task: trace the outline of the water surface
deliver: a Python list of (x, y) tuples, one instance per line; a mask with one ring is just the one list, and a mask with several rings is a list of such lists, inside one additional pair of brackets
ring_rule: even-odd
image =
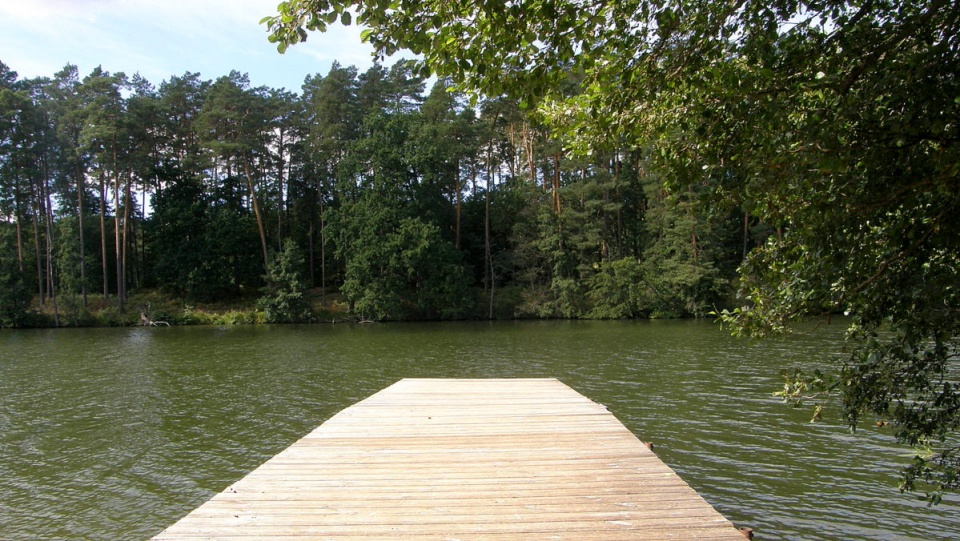
[(895, 444), (886, 430), (870, 427), (851, 435), (833, 410), (822, 423), (808, 424), (809, 411), (788, 408), (772, 397), (782, 368), (820, 363), (842, 350), (842, 325), (829, 326), (755, 344), (730, 338), (715, 323), (690, 321), (635, 322), (526, 322), (39, 330), (0, 332), (0, 539), (148, 539), (342, 409), (404, 377), (555, 377), (608, 408), (644, 441), (654, 441), (656, 452), (725, 516), (756, 531), (760, 540), (878, 539), (891, 540), (949, 539), (960, 532), (960, 503), (955, 497), (933, 508), (897, 491), (897, 471), (913, 454)]

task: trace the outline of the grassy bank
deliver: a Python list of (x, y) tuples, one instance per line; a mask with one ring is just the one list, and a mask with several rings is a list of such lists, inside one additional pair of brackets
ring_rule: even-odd
[[(152, 325), (242, 325), (266, 323), (266, 314), (257, 307), (257, 295), (204, 302), (183, 299), (154, 290), (150, 290), (130, 295), (121, 313), (116, 297), (88, 296), (85, 308), (79, 296), (58, 298), (56, 309), (51, 301), (41, 304), (34, 299), (25, 327), (96, 327)], [(340, 293), (327, 293), (325, 300), (320, 289), (306, 291), (314, 322), (337, 321), (352, 319)]]

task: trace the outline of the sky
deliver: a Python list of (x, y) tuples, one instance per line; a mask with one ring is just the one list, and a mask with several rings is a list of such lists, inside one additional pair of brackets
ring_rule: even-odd
[(0, 61), (19, 74), (20, 79), (53, 75), (69, 63), (77, 65), (82, 78), (98, 66), (111, 73), (123, 72), (129, 76), (138, 73), (156, 86), (173, 76), (199, 72), (202, 79), (214, 80), (234, 70), (249, 74), (251, 85), (299, 91), (306, 76), (319, 73), (325, 76), (334, 60), (345, 66), (355, 65), (361, 72), (372, 66), (372, 48), (360, 40), (360, 28), (335, 25), (325, 33), (311, 32), (307, 42), (291, 47), (282, 55), (268, 42), (266, 28), (258, 23), (263, 17), (274, 14), (280, 0), (0, 0)]

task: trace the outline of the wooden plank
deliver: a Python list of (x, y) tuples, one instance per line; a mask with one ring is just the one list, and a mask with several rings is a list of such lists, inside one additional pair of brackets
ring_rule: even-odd
[(555, 379), (461, 380), (405, 379), (344, 410), (161, 533), (153, 540), (348, 539), (575, 539), (584, 541), (614, 539), (693, 539), (737, 541), (744, 539), (735, 528), (663, 463), (601, 405), (596, 404)]

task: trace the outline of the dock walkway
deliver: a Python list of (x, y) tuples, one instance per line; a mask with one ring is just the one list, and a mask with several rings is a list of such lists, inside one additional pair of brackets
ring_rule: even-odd
[(344, 410), (152, 539), (156, 540), (345, 539), (459, 540), (554, 539), (581, 540), (671, 539), (744, 541), (741, 534), (603, 407), (554, 379), (467, 380), (405, 379)]

